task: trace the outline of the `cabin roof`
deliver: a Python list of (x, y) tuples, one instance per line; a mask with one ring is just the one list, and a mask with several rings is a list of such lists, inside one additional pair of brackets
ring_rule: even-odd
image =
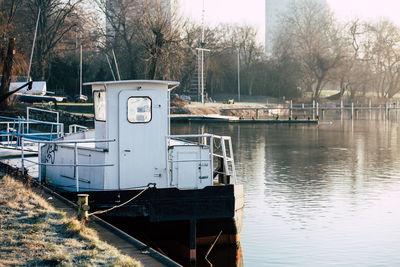
[(122, 80), (120, 81), (106, 81), (90, 82), (82, 84), (84, 85), (108, 85), (131, 84), (129, 83), (136, 84), (154, 84), (172, 86), (176, 86), (180, 84), (180, 83), (175, 81), (171, 81), (151, 80)]

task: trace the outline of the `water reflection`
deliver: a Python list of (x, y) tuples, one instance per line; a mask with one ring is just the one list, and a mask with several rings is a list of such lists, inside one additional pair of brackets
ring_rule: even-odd
[[(223, 135), (230, 135), (233, 139), (238, 180), (245, 185), (245, 205), (243, 229), (241, 237), (244, 266), (272, 266), (276, 265), (293, 266), (324, 266), (335, 265), (357, 266), (396, 265), (400, 260), (400, 210), (395, 206), (400, 200), (400, 176), (398, 172), (400, 166), (399, 125), (395, 120), (381, 121), (357, 120), (353, 121), (341, 120), (318, 125), (302, 126), (247, 124), (212, 124), (202, 125), (203, 131)], [(174, 134), (180, 134), (197, 132), (200, 124), (174, 124), (172, 128)]]

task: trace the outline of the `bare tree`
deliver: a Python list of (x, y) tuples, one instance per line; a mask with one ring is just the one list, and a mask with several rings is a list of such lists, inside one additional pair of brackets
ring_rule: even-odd
[(1, 1), (0, 2), (0, 37), (2, 41), (11, 31), (12, 31), (14, 27), (13, 23), (16, 15), (23, 2), (22, 0), (3, 0)]
[[(185, 26), (183, 20), (179, 17), (177, 7), (176, 5), (170, 6), (165, 1), (159, 0), (143, 0), (143, 3), (141, 4), (139, 9), (142, 15), (140, 17), (138, 25), (137, 25), (139, 44), (143, 49), (144, 53), (142, 57), (147, 63), (147, 78), (151, 79), (172, 77), (171, 75), (175, 64), (181, 64), (183, 55), (182, 46), (182, 28)], [(170, 62), (173, 59), (175, 63)]]
[(122, 61), (125, 63), (122, 67), (122, 71), (126, 72), (126, 77), (132, 79), (138, 78), (137, 71), (137, 66), (138, 52), (136, 48), (137, 40), (137, 28), (139, 17), (139, 12), (137, 9), (138, 1), (134, 0), (95, 0), (101, 12), (105, 14), (106, 18), (106, 32), (102, 32), (106, 38), (105, 50), (106, 53), (112, 49), (119, 51), (119, 54), (128, 61)]
[(391, 98), (400, 91), (400, 29), (391, 22), (387, 20), (382, 20), (376, 23), (368, 23), (365, 25), (366, 29), (366, 33), (364, 45), (364, 51), (366, 60), (368, 60), (373, 73), (373, 78), (372, 83), (378, 93), (382, 97)]
[(261, 61), (263, 52), (262, 46), (257, 43), (256, 38), (257, 32), (253, 27), (246, 25), (240, 26), (235, 29), (234, 32), (235, 37), (240, 55), (240, 62), (244, 67), (244, 72), (246, 85), (249, 95), (253, 95), (253, 89), (256, 76), (255, 77), (256, 72), (253, 68), (256, 64), (256, 63)]
[(281, 45), (283, 42), (289, 44), (290, 54), (299, 65), (302, 73), (303, 87), (313, 90), (313, 99), (318, 99), (322, 90), (329, 79), (329, 75), (334, 69), (340, 65), (344, 57), (343, 52), (344, 45), (340, 30), (336, 25), (333, 15), (328, 8), (320, 4), (314, 0), (303, 0), (294, 4), (290, 7), (290, 12), (282, 17), (282, 26), (279, 32), (276, 41), (276, 45)]
[(40, 14), (39, 25), (37, 35), (37, 40), (35, 48), (35, 65), (33, 77), (44, 80), (50, 57), (56, 46), (60, 43), (67, 33), (68, 33), (78, 25), (79, 20), (77, 10), (78, 5), (84, 0), (26, 0), (25, 4), (29, 15), (26, 24), (33, 36), (37, 15), (40, 8)]
[[(131, 78), (136, 78), (143, 73), (145, 77), (150, 79), (163, 78), (174, 78), (179, 72), (178, 64), (182, 63), (183, 57), (182, 43), (183, 41), (181, 32), (185, 22), (178, 15), (177, 5), (170, 6), (168, 1), (156, 0), (142, 0), (138, 1), (132, 0), (96, 0), (101, 10), (106, 14), (107, 26), (107, 45), (108, 49), (118, 49), (120, 54), (125, 55), (125, 60), (122, 69), (127, 69), (125, 65), (129, 65), (127, 75)], [(171, 64), (173, 60), (177, 64)]]

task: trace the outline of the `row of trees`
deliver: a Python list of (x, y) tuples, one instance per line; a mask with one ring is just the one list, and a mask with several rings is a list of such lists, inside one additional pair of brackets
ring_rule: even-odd
[[(0, 6), (0, 72), (7, 47), (6, 38), (16, 37), (17, 53), (14, 58), (14, 76), (26, 76), (37, 17), (40, 11), (39, 24), (31, 74), (33, 80), (47, 80), (49, 89), (72, 96), (77, 93), (79, 86), (79, 46), (84, 46), (84, 81), (109, 80), (116, 76), (117, 69), (112, 59), (115, 53), (121, 79), (161, 79), (181, 81), (181, 92), (187, 91), (192, 85), (198, 63), (196, 48), (201, 47), (202, 26), (180, 17), (176, 3), (159, 0), (94, 0), (2, 0)], [(241, 82), (242, 94), (297, 97), (310, 90), (314, 99), (318, 99), (325, 88), (340, 88), (339, 98), (349, 91), (351, 97), (373, 91), (381, 97), (390, 98), (400, 90), (400, 29), (390, 21), (384, 20), (368, 24), (356, 19), (345, 24), (337, 22), (330, 11), (313, 0), (303, 0), (290, 7), (289, 12), (282, 15), (280, 26), (276, 33), (273, 55), (266, 56), (262, 45), (257, 42), (255, 29), (246, 25), (221, 25), (214, 27), (206, 26), (204, 30), (206, 52), (206, 90), (209, 95), (237, 92), (237, 56), (240, 55)]]
[(341, 97), (348, 91), (351, 97), (373, 93), (378, 97), (391, 98), (400, 91), (400, 28), (388, 20), (381, 20), (377, 22), (362, 22), (358, 18), (346, 23), (338, 23), (329, 9), (312, 0), (303, 0), (290, 7), (290, 11), (281, 17), (281, 26), (276, 35), (274, 53), (274, 57), (281, 62), (287, 61), (296, 68), (291, 70), (284, 68), (285, 75), (293, 82), (292, 86), (297, 86), (307, 91), (312, 91), (314, 99), (319, 99), (322, 89), (331, 88), (340, 88), (340, 92), (336, 97)]

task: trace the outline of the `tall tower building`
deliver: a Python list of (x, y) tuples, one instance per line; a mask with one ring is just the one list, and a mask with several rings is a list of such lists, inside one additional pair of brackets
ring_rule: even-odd
[[(265, 51), (267, 55), (271, 55), (273, 46), (274, 36), (275, 33), (278, 28), (280, 15), (287, 13), (289, 11), (290, 5), (296, 3), (296, 1), (303, 1), (301, 0), (266, 0), (265, 3)], [(315, 0), (325, 7), (327, 6), (327, 0)]]

